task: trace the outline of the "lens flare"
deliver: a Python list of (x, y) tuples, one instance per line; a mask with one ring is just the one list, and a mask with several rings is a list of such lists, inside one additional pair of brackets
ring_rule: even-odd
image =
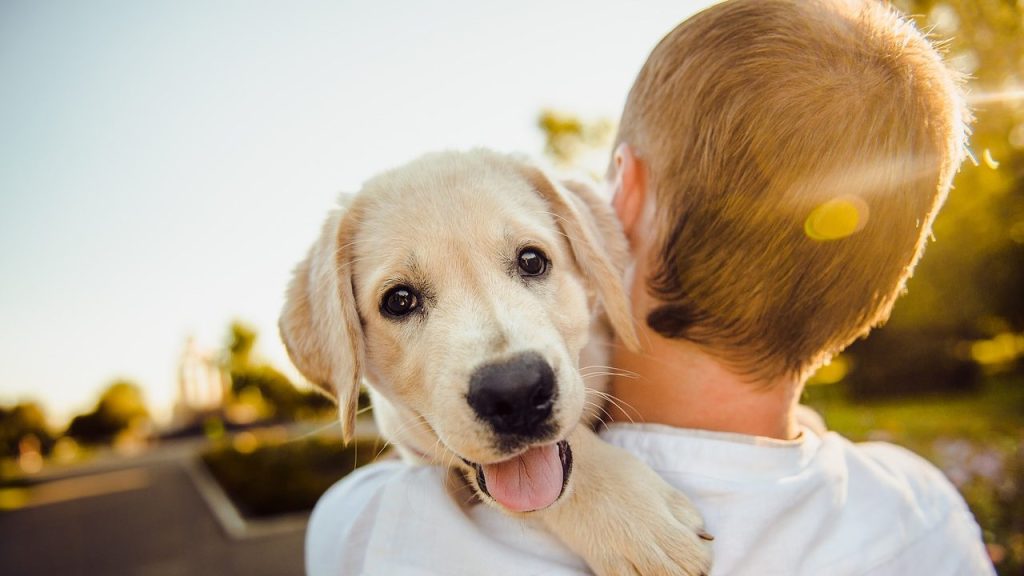
[(983, 161), (986, 166), (994, 170), (999, 167), (999, 162), (992, 157), (991, 150), (986, 148), (983, 153)]
[(863, 228), (868, 218), (868, 206), (863, 200), (854, 196), (842, 196), (830, 200), (814, 208), (804, 222), (804, 230), (806, 235), (813, 240), (820, 241), (833, 241), (848, 237)]

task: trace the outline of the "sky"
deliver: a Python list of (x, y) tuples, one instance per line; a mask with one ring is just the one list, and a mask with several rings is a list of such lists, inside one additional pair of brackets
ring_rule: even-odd
[(433, 150), (482, 146), (540, 157), (544, 143), (535, 118), (545, 107), (616, 120), (634, 76), (657, 41), (676, 24), (712, 1), (650, 0), (481, 2), (196, 0), (145, 3), (132, 0), (4, 0), (0, 8), (0, 404), (41, 401), (56, 423), (91, 408), (102, 389), (117, 377), (138, 382), (158, 417), (166, 417), (175, 397), (178, 362), (188, 336), (207, 348), (222, 347), (231, 320), (241, 319), (259, 330), (258, 354), (293, 376), (275, 324), (292, 267), (303, 257), (340, 191), (355, 191), (374, 174)]

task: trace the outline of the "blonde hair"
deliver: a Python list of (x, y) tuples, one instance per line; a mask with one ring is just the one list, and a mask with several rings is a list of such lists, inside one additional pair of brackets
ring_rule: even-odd
[(647, 181), (658, 207), (658, 236), (648, 288), (659, 303), (645, 320), (659, 334), (700, 343), (741, 371), (767, 377), (790, 374), (802, 377), (885, 319), (917, 260), (964, 153), (967, 115), (957, 78), (921, 33), (886, 6), (870, 1), (816, 0), (732, 0), (712, 7), (676, 27), (653, 51), (629, 93), (617, 141), (629, 143), (647, 168)]

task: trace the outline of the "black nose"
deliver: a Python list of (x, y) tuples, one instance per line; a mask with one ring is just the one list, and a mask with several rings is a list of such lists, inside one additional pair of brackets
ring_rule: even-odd
[(480, 418), (491, 425), (496, 433), (529, 437), (541, 437), (549, 432), (546, 422), (551, 415), (555, 393), (553, 369), (538, 353), (526, 353), (506, 361), (482, 365), (471, 376), (467, 401)]

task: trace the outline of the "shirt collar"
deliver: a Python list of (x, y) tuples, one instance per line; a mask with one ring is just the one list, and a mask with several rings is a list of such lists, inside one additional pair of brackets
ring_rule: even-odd
[(806, 468), (821, 447), (822, 438), (808, 428), (802, 426), (797, 439), (787, 440), (725, 432), (679, 428), (658, 424), (611, 423), (601, 433), (602, 438), (637, 455), (657, 472), (677, 472), (700, 475), (709, 470), (726, 480), (733, 478), (749, 480), (752, 476), (765, 477), (784, 477), (799, 473)]

